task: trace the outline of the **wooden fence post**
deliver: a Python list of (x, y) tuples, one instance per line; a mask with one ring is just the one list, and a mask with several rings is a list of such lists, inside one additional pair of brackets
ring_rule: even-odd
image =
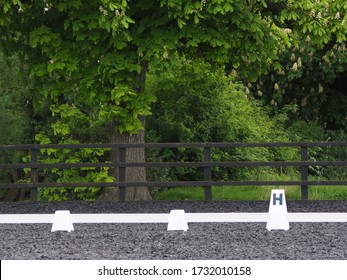
[(125, 167), (126, 159), (126, 148), (125, 146), (121, 146), (120, 148), (119, 146), (119, 158), (118, 160), (119, 168), (118, 172), (119, 176), (119, 184), (120, 182), (119, 189), (120, 201), (125, 201), (126, 193), (126, 184), (125, 186), (126, 178), (126, 165)]
[[(204, 181), (207, 181), (207, 185), (204, 186), (204, 196), (206, 201), (211, 201), (212, 199), (212, 170), (211, 166), (205, 166), (204, 169)], [(204, 146), (204, 162), (206, 163), (210, 163), (212, 159), (211, 152), (211, 147)]]
[[(300, 171), (301, 175), (301, 181), (308, 181), (308, 166), (306, 165), (301, 165)], [(308, 185), (305, 183), (301, 183), (301, 200), (308, 200)], [(301, 146), (301, 163), (309, 161), (308, 160), (308, 146)]]
[[(38, 179), (39, 176), (38, 169), (39, 168), (33, 167), (31, 169), (31, 174), (32, 186), (33, 186), (30, 191), (30, 197), (31, 201), (37, 201), (37, 188), (36, 186), (39, 180)], [(35, 147), (30, 149), (30, 158), (31, 164), (37, 164), (38, 162), (38, 155), (39, 149)]]

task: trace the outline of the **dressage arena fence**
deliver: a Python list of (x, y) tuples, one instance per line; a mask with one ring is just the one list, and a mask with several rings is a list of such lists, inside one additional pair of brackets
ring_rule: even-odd
[[(54, 144), (40, 145), (36, 144), (8, 145), (0, 145), (0, 152), (17, 151), (28, 151), (30, 160), (26, 163), (0, 163), (0, 169), (14, 170), (23, 169), (30, 170), (30, 183), (0, 183), (0, 189), (21, 188), (31, 188), (31, 201), (37, 201), (37, 188), (54, 187), (119, 187), (121, 201), (125, 201), (125, 192), (127, 187), (175, 187), (179, 186), (188, 187), (200, 186), (204, 188), (205, 200), (212, 200), (212, 186), (301, 186), (301, 200), (308, 200), (308, 186), (347, 186), (347, 180), (327, 180), (323, 181), (309, 180), (309, 168), (340, 167), (347, 167), (347, 161), (319, 161), (311, 159), (309, 151), (314, 148), (337, 148), (347, 149), (347, 142), (332, 142), (298, 142), (276, 143), (155, 143), (133, 144)], [(222, 181), (214, 180), (213, 172), (215, 168), (248, 168), (251, 167), (270, 167), (279, 168), (294, 167), (300, 170), (300, 180), (294, 181), (265, 181), (261, 180), (249, 181)], [(264, 162), (254, 161), (213, 161), (213, 150), (218, 149), (241, 149), (244, 148), (267, 148), (271, 149), (282, 148), (298, 148), (300, 161), (268, 161)], [(97, 168), (117, 168), (118, 179), (113, 182), (45, 182), (40, 179), (40, 170), (46, 169)], [(126, 170), (133, 167), (150, 168), (203, 168), (203, 181), (155, 181), (133, 182), (126, 181)], [(111, 149), (117, 156), (115, 162), (107, 161), (103, 162), (55, 163), (42, 163), (40, 153), (43, 149), (68, 149), (72, 150), (85, 149)], [(187, 149), (203, 149), (203, 160), (199, 162), (184, 162), (180, 161), (172, 162), (126, 162), (127, 153), (130, 149)]]
[(185, 213), (184, 209), (171, 210), (169, 214), (165, 213), (148, 213), (104, 214), (71, 214), (69, 210), (61, 210), (55, 211), (55, 214), (0, 214), (0, 224), (33, 224), (51, 223), (52, 227), (51, 231), (74, 231), (73, 224), (80, 223), (94, 223), (98, 224), (109, 223), (125, 223), (129, 224), (148, 223), (167, 223), (167, 231), (188, 231), (188, 223), (266, 223), (266, 228), (268, 231), (275, 230), (289, 230), (289, 223), (294, 222), (332, 222), (336, 223), (341, 222), (347, 223), (347, 213), (288, 213), (285, 196), (285, 191), (281, 189), (276, 189), (271, 191), (269, 210), (268, 212), (248, 213), (235, 212), (223, 213)]

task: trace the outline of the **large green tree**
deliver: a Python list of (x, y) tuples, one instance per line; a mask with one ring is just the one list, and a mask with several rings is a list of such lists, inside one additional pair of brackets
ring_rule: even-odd
[[(0, 21), (1, 41), (6, 49), (25, 53), (25, 62), (29, 70), (33, 88), (31, 97), (36, 107), (50, 99), (52, 109), (55, 114), (64, 113), (69, 108), (78, 115), (82, 114), (104, 124), (107, 129), (109, 141), (113, 142), (140, 143), (144, 142), (145, 117), (150, 114), (150, 105), (156, 99), (152, 92), (145, 90), (146, 75), (149, 71), (153, 74), (170, 70), (170, 65), (175, 64), (184, 53), (187, 57), (201, 58), (212, 64), (225, 64), (227, 69), (248, 80), (255, 80), (261, 73), (265, 73), (271, 64), (275, 68), (280, 66), (276, 62), (279, 50), (287, 44), (287, 34), (279, 28), (268, 14), (266, 1), (260, 0), (145, 0), (141, 1), (119, 0), (93, 0), (89, 1), (73, 0), (44, 0), (36, 1), (3, 0), (0, 5)], [(147, 199), (149, 196), (146, 188), (128, 189), (128, 199)], [(145, 170), (133, 168), (128, 170), (127, 179), (131, 181), (145, 181)], [(70, 127), (64, 122), (54, 128), (63, 135), (62, 142), (70, 140)], [(144, 161), (144, 151), (140, 149), (132, 149), (127, 156), (127, 160)], [(105, 197), (116, 197), (118, 192), (105, 193)]]

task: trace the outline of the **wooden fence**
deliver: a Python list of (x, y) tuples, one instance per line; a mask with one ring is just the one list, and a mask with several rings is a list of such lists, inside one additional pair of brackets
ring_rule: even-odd
[[(0, 188), (31, 188), (31, 198), (34, 202), (37, 198), (37, 189), (47, 187), (120, 187), (120, 199), (125, 201), (125, 189), (128, 187), (171, 187), (182, 186), (186, 187), (199, 186), (204, 187), (205, 196), (205, 200), (212, 200), (212, 186), (301, 186), (301, 200), (308, 200), (308, 186), (347, 186), (347, 178), (343, 180), (329, 180), (323, 181), (309, 180), (309, 167), (326, 167), (330, 166), (341, 167), (346, 167), (347, 163), (346, 159), (338, 161), (321, 161), (311, 160), (309, 156), (309, 150), (313, 148), (336, 147), (347, 149), (347, 142), (288, 142), (286, 143), (155, 143), (133, 144), (72, 144), (24, 145), (6, 145), (0, 146), (0, 151), (7, 151), (14, 150), (21, 151), (25, 150), (29, 152), (30, 156), (30, 162), (26, 163), (0, 163), (0, 169), (22, 169), (26, 168), (30, 169), (31, 183), (0, 183)], [(222, 181), (213, 179), (213, 169), (217, 167), (233, 168), (242, 167), (294, 167), (300, 170), (301, 178), (296, 181), (265, 181), (261, 180), (247, 181)], [(213, 161), (212, 150), (216, 149), (255, 148), (287, 148), (291, 147), (297, 148), (300, 155), (300, 160), (296, 161), (268, 161), (264, 162), (254, 161)], [(39, 170), (55, 168), (63, 169), (74, 168), (100, 168), (102, 167), (118, 168), (119, 180), (112, 182), (73, 182), (69, 183), (45, 182), (40, 182), (39, 177)], [(56, 149), (70, 149), (74, 150), (86, 148), (91, 149), (118, 149), (118, 159), (114, 162), (100, 162), (62, 163), (41, 163), (39, 159), (40, 150), (49, 148)], [(158, 168), (171, 168), (186, 167), (203, 168), (203, 180), (199, 181), (162, 181), (126, 182), (126, 169), (129, 167)], [(203, 160), (199, 162), (126, 162), (126, 156), (127, 150), (132, 148), (157, 149), (170, 148), (203, 149)]]

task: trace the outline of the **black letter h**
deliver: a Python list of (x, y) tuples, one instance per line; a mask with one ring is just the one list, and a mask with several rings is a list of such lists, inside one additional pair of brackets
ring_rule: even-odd
[(274, 192), (273, 194), (273, 205), (276, 205), (276, 201), (279, 201), (279, 204), (280, 206), (283, 205), (283, 195), (282, 193), (278, 195), (280, 196), (278, 198)]

